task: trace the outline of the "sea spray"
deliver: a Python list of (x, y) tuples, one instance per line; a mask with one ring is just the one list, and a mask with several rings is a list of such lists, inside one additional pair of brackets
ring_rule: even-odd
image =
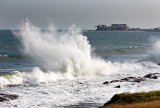
[(20, 26), (20, 32), (17, 34), (16, 32), (16, 36), (21, 40), (23, 47), (22, 51), (25, 54), (32, 57), (35, 60), (41, 64), (46, 68), (54, 72), (59, 73), (66, 74), (71, 77), (79, 77), (88, 75), (92, 75), (96, 73), (101, 73), (101, 71), (105, 71), (106, 70), (102, 67), (107, 64), (106, 63), (98, 58), (95, 58), (91, 57), (91, 47), (86, 37), (81, 34), (79, 28), (77, 31), (77, 29), (74, 25), (67, 30), (67, 31), (60, 32), (56, 31), (53, 27), (53, 30), (49, 30), (43, 31), (39, 28), (35, 26), (33, 26), (27, 19), (26, 22)]
[(155, 40), (154, 41), (154, 42), (150, 51), (148, 51), (148, 59), (152, 61), (153, 62), (158, 63), (156, 64), (160, 64), (160, 39), (156, 39), (156, 42), (155, 39), (151, 39), (153, 40), (151, 41)]

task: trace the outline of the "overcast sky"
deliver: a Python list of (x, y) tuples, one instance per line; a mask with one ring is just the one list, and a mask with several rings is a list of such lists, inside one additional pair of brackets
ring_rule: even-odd
[(113, 23), (125, 23), (129, 25), (131, 27), (150, 28), (159, 27), (160, 25), (160, 0), (0, 0), (0, 29), (14, 29), (21, 21), (26, 19), (27, 18), (35, 25), (42, 27), (47, 27), (48, 24), (52, 22), (54, 24), (55, 24), (58, 29), (65, 29), (69, 27), (73, 24), (75, 24), (82, 29), (95, 29), (94, 25), (103, 24), (109, 25)]

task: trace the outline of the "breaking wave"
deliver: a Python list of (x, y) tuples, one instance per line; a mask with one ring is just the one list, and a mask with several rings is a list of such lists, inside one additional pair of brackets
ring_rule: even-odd
[(143, 69), (143, 65), (139, 63), (113, 63), (109, 61), (105, 61), (97, 57), (92, 57), (91, 51), (91, 47), (87, 39), (87, 37), (82, 35), (79, 29), (77, 29), (74, 25), (67, 30), (68, 31), (57, 32), (54, 27), (49, 27), (47, 31), (43, 31), (39, 28), (33, 25), (27, 20), (20, 27), (20, 31), (18, 32), (14, 32), (14, 33), (20, 40), (23, 47), (21, 50), (23, 54), (29, 56), (44, 67), (46, 68), (42, 69), (41, 67), (36, 67), (31, 71), (26, 72), (28, 71), (23, 72), (15, 71), (5, 76), (6, 75), (1, 75), (0, 78), (0, 86), (8, 85), (13, 84), (30, 83), (51, 82), (59, 80), (68, 79), (73, 79), (77, 77), (89, 76), (102, 75), (113, 74), (111, 73), (126, 71), (133, 71), (139, 69)]
[[(72, 80), (76, 78), (74, 76), (67, 73), (57, 72), (50, 70), (45, 70), (38, 68), (40, 67), (36, 67), (32, 69), (33, 70), (26, 72), (28, 71), (23, 72), (17, 71), (13, 71), (13, 72), (1, 75), (0, 76), (0, 87), (2, 87), (8, 85), (17, 85), (25, 83), (33, 84), (42, 83), (55, 82), (61, 80)], [(110, 74), (114, 75), (115, 74), (119, 74), (123, 72), (125, 73), (125, 72), (129, 73), (134, 71), (143, 69), (144, 67), (145, 66), (140, 63), (117, 63), (105, 62), (102, 66), (102, 63), (101, 62), (97, 62), (98, 65), (99, 63), (101, 68), (97, 68), (98, 73), (97, 71), (96, 75), (103, 75)], [(90, 67), (90, 69), (94, 68), (96, 67)], [(101, 70), (105, 70), (106, 71), (101, 71)]]
[[(88, 38), (84, 36), (78, 31), (81, 31), (74, 26), (74, 25), (66, 31), (62, 32), (57, 32), (53, 27), (47, 28), (50, 30), (46, 31), (42, 31), (39, 27), (34, 26), (27, 20), (25, 23), (20, 26), (20, 31), (19, 33), (15, 33), (16, 35), (21, 41), (23, 47), (22, 52), (28, 56), (31, 56), (34, 60), (38, 62), (48, 69), (53, 71), (56, 73), (61, 72), (59, 73), (67, 74), (74, 77), (78, 77), (99, 72), (105, 70), (101, 70), (101, 66), (97, 64), (97, 62), (101, 64), (101, 65), (105, 65), (106, 63), (98, 58), (92, 58), (91, 55), (91, 47), (87, 39)], [(96, 67), (91, 69), (90, 67)]]
[(151, 49), (148, 53), (148, 56), (149, 60), (150, 60), (158, 64), (160, 64), (160, 39), (156, 39), (156, 41), (154, 41), (154, 43)]

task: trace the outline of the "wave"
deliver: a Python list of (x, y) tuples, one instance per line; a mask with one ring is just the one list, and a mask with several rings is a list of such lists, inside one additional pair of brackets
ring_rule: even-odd
[[(27, 84), (34, 84), (43, 83), (54, 82), (62, 80), (73, 80), (77, 77), (75, 77), (71, 74), (67, 73), (57, 72), (53, 70), (49, 69), (40, 69), (39, 67), (35, 67), (30, 71), (24, 71), (22, 72), (18, 71), (14, 71), (10, 73), (0, 75), (0, 86), (1, 88), (8, 85), (12, 85)], [(123, 63), (111, 63), (110, 61), (106, 62), (105, 62), (104, 66), (100, 61), (96, 63), (98, 64), (97, 65), (101, 64), (103, 66), (99, 66), (102, 68), (98, 68), (96, 69), (100, 71), (95, 74), (100, 76), (103, 75), (111, 74), (113, 75), (115, 74), (119, 74), (123, 72), (131, 72), (136, 70), (140, 70), (144, 68), (144, 64), (138, 63), (133, 63), (129, 62)], [(93, 74), (91, 74), (87, 77), (94, 76), (94, 74)], [(89, 68), (93, 69), (95, 68), (91, 67)], [(103, 72), (101, 71), (102, 69), (104, 70)]]
[(158, 63), (156, 64), (160, 64), (160, 39), (155, 39), (157, 40), (153, 42), (155, 43), (153, 44), (151, 49), (152, 50), (148, 51), (148, 59), (152, 61), (153, 62)]
[[(50, 27), (49, 26), (48, 31), (41, 31), (41, 29), (33, 25), (27, 20), (27, 21), (23, 23), (20, 27), (21, 30), (17, 33), (18, 32), (14, 33), (20, 40), (23, 47), (21, 50), (25, 55), (30, 56), (36, 61), (40, 63), (43, 67), (47, 67), (55, 72), (59, 72), (65, 74), (69, 74), (72, 76), (76, 77), (85, 76), (91, 73), (95, 74), (100, 71), (100, 72), (105, 70), (100, 69), (105, 65), (105, 62), (101, 59), (95, 57), (91, 57), (91, 47), (87, 39), (87, 37), (82, 35), (79, 29), (77, 29), (74, 25), (67, 30), (69, 31), (57, 32), (54, 27)], [(96, 67), (92, 69), (90, 67)], [(97, 63), (102, 63), (98, 65), (97, 64)]]
[(114, 49), (100, 50), (95, 50), (92, 52), (97, 53), (107, 53), (105, 54), (110, 53), (126, 53), (136, 51), (146, 50), (146, 48), (145, 47), (135, 46), (129, 46), (131, 47), (124, 48)]
[(95, 56), (93, 58), (91, 55), (91, 47), (87, 39), (87, 37), (82, 35), (79, 29), (77, 29), (74, 25), (71, 27), (66, 31), (61, 32), (57, 32), (54, 27), (50, 27), (49, 26), (48, 31), (41, 31), (41, 29), (33, 25), (27, 20), (21, 25), (20, 26), (20, 31), (16, 32), (12, 31), (17, 37), (20, 41), (23, 47), (24, 48), (20, 49), (22, 53), (23, 54), (30, 57), (38, 63), (43, 67), (45, 67), (45, 69), (40, 69), (39, 67), (35, 67), (32, 71), (19, 72), (19, 71), (10, 74), (9, 77), (3, 76), (0, 77), (0, 86), (2, 87), (6, 85), (13, 84), (31, 83), (50, 82), (66, 79), (73, 79), (81, 77), (98, 76), (111, 74), (119, 72), (123, 72), (132, 71), (140, 69), (143, 69), (143, 65), (139, 63), (113, 63), (110, 61), (105, 61), (102, 59)]

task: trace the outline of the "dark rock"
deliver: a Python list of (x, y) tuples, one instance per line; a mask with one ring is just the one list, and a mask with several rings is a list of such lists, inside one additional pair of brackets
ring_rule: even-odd
[(113, 88), (120, 88), (120, 85), (116, 86)]
[(12, 85), (7, 85), (7, 87), (17, 87), (22, 85), (14, 85), (10, 84)]
[(146, 78), (151, 78), (152, 74), (151, 73), (144, 76)]
[(158, 79), (158, 76), (154, 76), (151, 78), (155, 79)]
[(129, 79), (128, 78), (125, 78), (121, 79), (121, 81), (129, 81)]
[(109, 83), (117, 82), (120, 82), (120, 80), (113, 80)]
[(124, 78), (120, 80), (124, 82), (125, 81), (129, 81), (133, 79), (136, 79), (136, 77), (126, 77), (128, 78)]
[(130, 79), (135, 79), (137, 77), (127, 77)]
[(160, 74), (158, 73), (150, 73), (146, 75), (145, 74), (144, 78), (154, 79), (158, 79), (158, 78), (157, 74)]
[(134, 82), (138, 82), (139, 83), (143, 81), (145, 81), (145, 79), (140, 77), (137, 78), (132, 81)]
[(84, 83), (79, 82), (78, 84), (82, 84)]
[[(158, 79), (158, 74), (160, 74), (160, 73), (150, 73), (148, 74), (143, 77), (128, 77), (118, 80), (113, 80), (109, 82), (109, 81), (104, 82), (103, 84), (104, 84), (108, 85), (109, 83), (122, 82), (134, 82), (139, 83), (143, 81), (146, 81), (146, 78), (151, 79)], [(133, 85), (133, 84), (132, 83), (132, 85)]]
[(0, 102), (8, 101), (13, 100), (18, 98), (20, 96), (13, 94), (0, 94)]
[(0, 102), (9, 101), (9, 100), (4, 97), (1, 97), (0, 95)]
[(110, 82), (106, 81), (102, 84), (104, 84), (108, 85), (109, 83)]
[(141, 83), (139, 82), (145, 81), (145, 78), (137, 77), (138, 78), (134, 77), (129, 77), (121, 79), (121, 81), (126, 82), (124, 81), (129, 82), (136, 82)]

